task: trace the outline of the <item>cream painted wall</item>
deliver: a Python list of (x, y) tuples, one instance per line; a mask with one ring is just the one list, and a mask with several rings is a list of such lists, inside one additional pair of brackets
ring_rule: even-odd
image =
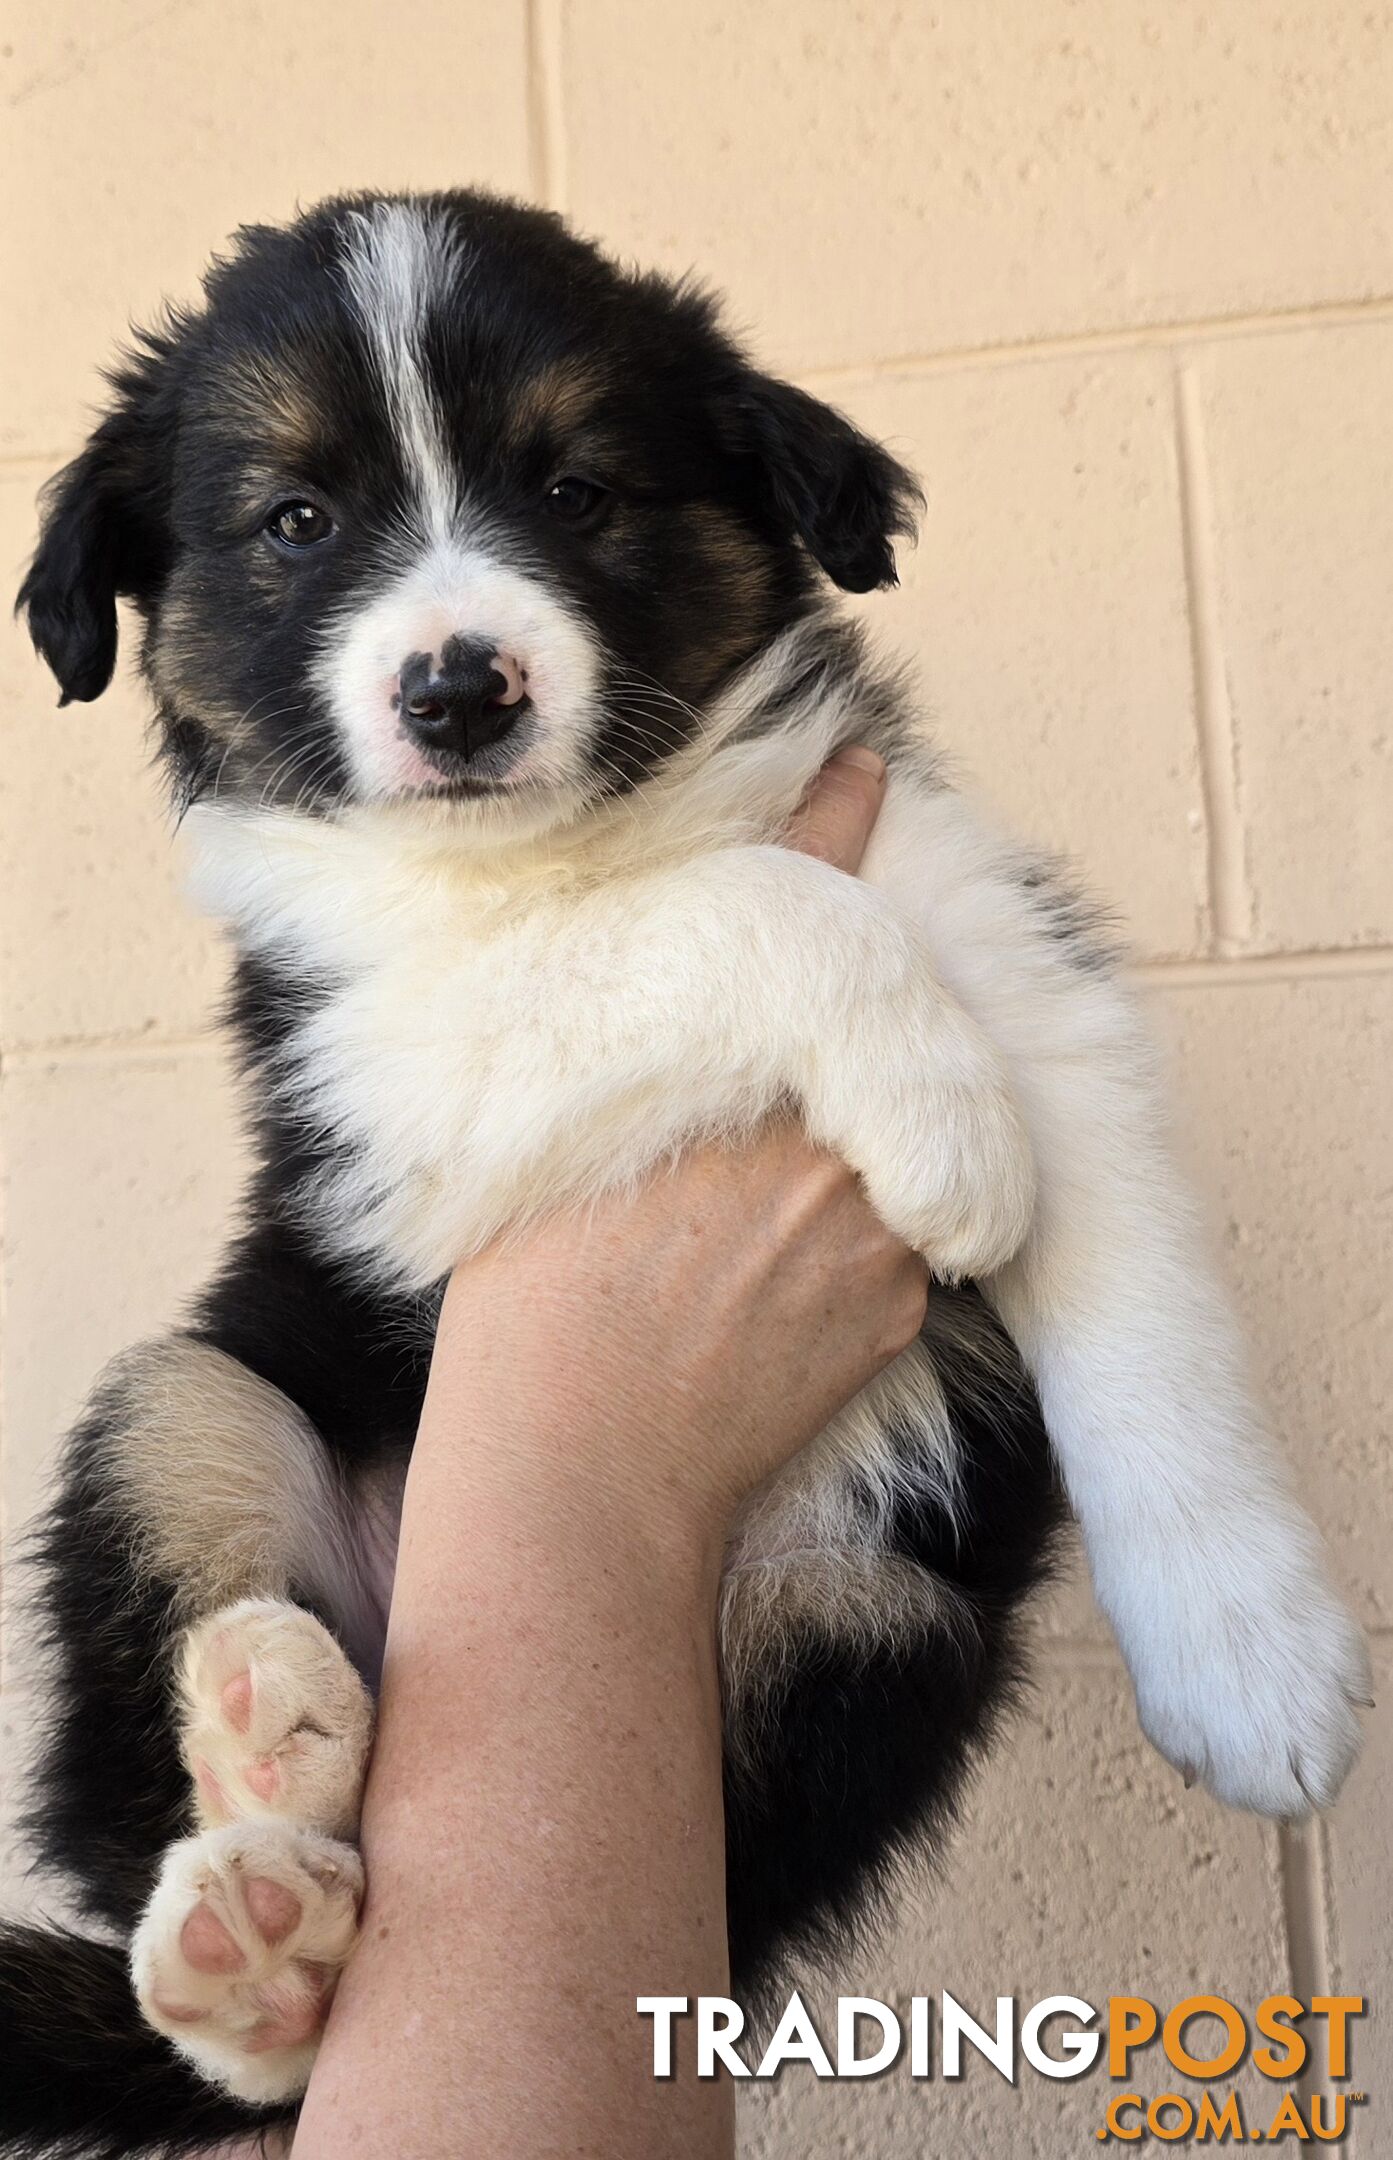
[[(228, 229), (338, 188), (488, 182), (560, 205), (626, 253), (716, 280), (766, 357), (894, 440), (925, 474), (932, 510), (901, 592), (869, 607), (885, 638), (917, 654), (947, 742), (1019, 826), (1073, 851), (1126, 913), (1218, 1234), (1304, 1487), (1375, 1638), (1384, 1698), (1393, 1697), (1393, 1456), (1389, 1449), (1390, 1050), (1393, 1046), (1393, 606), (1393, 9), (1364, 0), (1135, 0), (862, 0), (281, 0), (10, 0), (2, 27), (5, 386), (0, 402), (0, 561), (16, 579), (32, 541), (36, 486), (78, 442), (113, 337), (194, 280)], [(57, 1435), (103, 1357), (170, 1315), (215, 1248), (238, 1177), (232, 1104), (208, 1018), (222, 957), (181, 906), (128, 677), (99, 708), (64, 711), (20, 639), (5, 637), (0, 798), (4, 1221), (3, 1505), (11, 1538), (31, 1513)], [(1329, 1823), (1280, 1833), (1188, 1796), (1140, 1742), (1114, 1655), (1077, 1584), (1044, 1615), (1037, 1694), (981, 1782), (948, 1879), (910, 1900), (893, 1935), (846, 1983), (877, 1996), (951, 1989), (981, 2014), (997, 1993), (1148, 1994), (1355, 1991), (1382, 2008), (1357, 2041), (1358, 2160), (1393, 2150), (1392, 1724), (1384, 1700), (1364, 1767)], [(1102, 2082), (1009, 2088), (982, 2065), (959, 2086), (820, 2085), (794, 2071), (744, 2109), (746, 2160), (821, 2152), (899, 2160), (928, 2151), (1055, 2160), (1092, 2150)], [(22, 1748), (26, 1695), (22, 1647), (6, 1646), (5, 1757)]]

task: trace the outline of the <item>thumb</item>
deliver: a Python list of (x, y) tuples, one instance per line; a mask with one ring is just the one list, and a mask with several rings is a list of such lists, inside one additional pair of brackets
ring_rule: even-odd
[(785, 844), (799, 851), (816, 857), (853, 875), (860, 866), (883, 800), (887, 772), (883, 760), (867, 746), (856, 744), (843, 748), (821, 770), (789, 825)]

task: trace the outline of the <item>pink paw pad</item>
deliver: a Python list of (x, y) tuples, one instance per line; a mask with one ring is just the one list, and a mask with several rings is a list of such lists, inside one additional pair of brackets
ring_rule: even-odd
[(152, 1996), (153, 2007), (164, 2019), (177, 2024), (193, 2024), (207, 2021), (210, 2015), (209, 2011), (197, 2007), (169, 2000), (157, 1992)]
[(207, 1974), (233, 1974), (243, 1969), (247, 1960), (227, 1927), (209, 1905), (200, 1901), (186, 1918), (180, 1933), (180, 1948), (187, 1963), (196, 1971)]
[(252, 1672), (248, 1669), (235, 1675), (224, 1684), (220, 1696), (221, 1709), (224, 1720), (233, 1731), (243, 1735), (250, 1727), (254, 1693)]
[(284, 2010), (259, 2022), (246, 2037), (244, 2044), (250, 2054), (301, 2045), (316, 2035), (324, 2023), (326, 2008), (322, 1993), (317, 1992), (287, 2004)]
[(258, 1798), (268, 1803), (276, 1797), (281, 1783), (281, 1769), (274, 1757), (265, 1756), (252, 1759), (242, 1771), (243, 1784)]
[(245, 1900), (248, 1913), (259, 1935), (265, 1943), (274, 1947), (284, 1941), (300, 1923), (303, 1909), (300, 1898), (291, 1890), (269, 1878), (250, 1876), (245, 1885)]

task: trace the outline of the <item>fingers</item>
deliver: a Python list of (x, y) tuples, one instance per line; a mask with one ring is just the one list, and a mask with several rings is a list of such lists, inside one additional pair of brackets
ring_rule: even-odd
[(822, 769), (790, 824), (786, 844), (852, 874), (860, 865), (885, 794), (886, 770), (883, 760), (866, 745), (850, 745), (842, 750)]

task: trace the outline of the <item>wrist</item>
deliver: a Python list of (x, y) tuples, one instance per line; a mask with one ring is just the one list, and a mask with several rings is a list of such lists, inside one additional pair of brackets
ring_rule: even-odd
[(423, 1437), (443, 1446), (473, 1493), (524, 1500), (533, 1509), (575, 1510), (577, 1520), (607, 1519), (617, 1536), (673, 1558), (719, 1562), (742, 1493), (722, 1470), (730, 1455), (730, 1433), (713, 1431), (706, 1392), (675, 1377), (631, 1314), (568, 1295), (566, 1286), (530, 1288), (525, 1313), (512, 1321), (484, 1296), (473, 1263), (450, 1279), (437, 1332)]
[[(507, 1522), (519, 1537), (551, 1540), (550, 1550), (601, 1548), (623, 1558), (626, 1568), (671, 1583), (700, 1585), (713, 1601), (736, 1500), (712, 1475), (710, 1437), (703, 1429), (701, 1405), (682, 1400), (646, 1368), (642, 1354), (621, 1338), (576, 1337), (564, 1323), (539, 1329), (535, 1310), (529, 1314), (526, 1349), (494, 1334), (483, 1340), (477, 1309), (467, 1297), (447, 1298), (438, 1331), (428, 1393), (413, 1460), (412, 1481), (419, 1493), (428, 1480), (438, 1505), (455, 1507), (475, 1526), (485, 1512), (496, 1527)], [(536, 1356), (538, 1338), (547, 1344), (546, 1358)]]

